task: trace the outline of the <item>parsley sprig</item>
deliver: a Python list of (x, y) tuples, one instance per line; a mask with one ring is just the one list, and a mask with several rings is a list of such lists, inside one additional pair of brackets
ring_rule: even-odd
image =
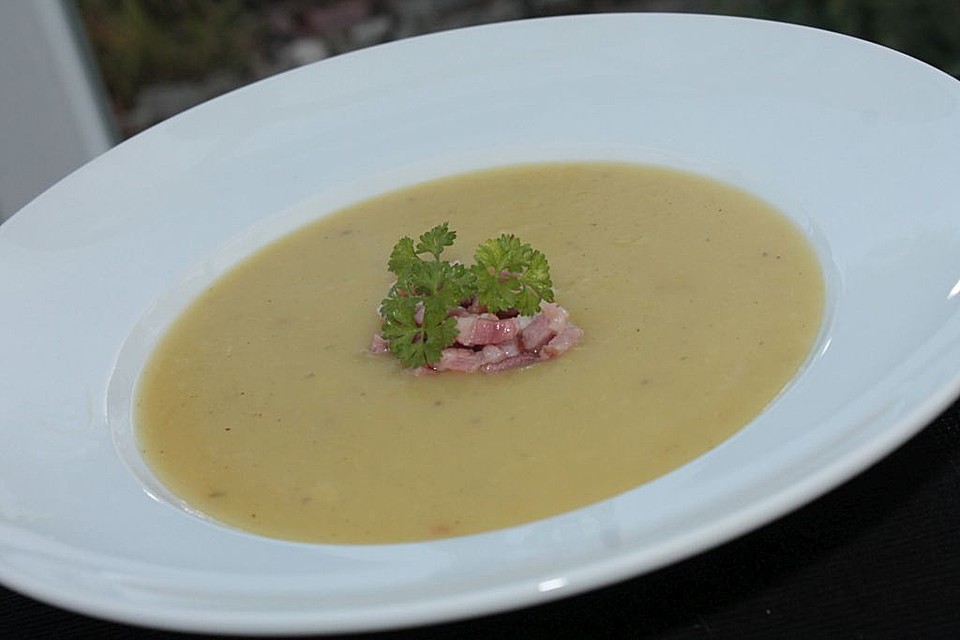
[(535, 250), (528, 244), (524, 244), (514, 235), (503, 234), (499, 238), (486, 241), (477, 248), (474, 258), (476, 263), (472, 269), (477, 281), (477, 301), (492, 312), (516, 310), (522, 315), (532, 315), (537, 312), (541, 300), (553, 302), (552, 286), (547, 259), (540, 251)]
[(387, 267), (397, 278), (379, 308), (382, 319), (381, 335), (388, 342), (390, 350), (405, 366), (413, 368), (439, 361), (443, 349), (454, 343), (457, 337), (457, 323), (449, 311), (474, 301), (491, 313), (517, 313), (530, 316), (537, 312), (541, 300), (554, 301), (547, 257), (510, 233), (480, 244), (475, 253), (475, 264), (470, 267), (440, 258), (444, 250), (454, 244), (456, 234), (445, 221), (421, 235), (417, 242), (408, 237), (401, 238), (392, 249)]

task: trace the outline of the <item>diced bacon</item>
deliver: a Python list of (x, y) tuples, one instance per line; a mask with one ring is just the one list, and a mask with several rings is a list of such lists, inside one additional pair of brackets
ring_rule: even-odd
[(549, 320), (551, 330), (557, 333), (561, 332), (567, 325), (569, 320), (569, 314), (566, 309), (554, 303), (541, 303), (541, 314)]
[(506, 357), (512, 357), (520, 354), (522, 350), (521, 349), (518, 338), (510, 341), (497, 345), (504, 353)]
[(583, 331), (575, 325), (568, 323), (566, 327), (541, 348), (540, 353), (541, 357), (545, 359), (557, 357), (567, 351), (579, 342), (583, 335)]
[(436, 371), (449, 371), (472, 372), (477, 371), (483, 363), (481, 352), (476, 352), (471, 349), (453, 347), (449, 347), (442, 351), (440, 360), (432, 366)]
[(389, 342), (382, 337), (379, 333), (375, 333), (369, 349), (370, 353), (375, 354), (383, 354), (389, 352)]
[(502, 348), (496, 345), (487, 345), (479, 352), (481, 357), (482, 365), (492, 364), (500, 361), (508, 357)]
[(458, 332), (457, 342), (465, 346), (500, 344), (515, 338), (519, 335), (519, 325), (515, 318), (501, 319), (492, 314), (482, 314), (456, 317)]
[(566, 309), (553, 303), (542, 303), (540, 313), (521, 331), (521, 340), (524, 349), (534, 351), (538, 350), (566, 328), (569, 315)]
[(554, 334), (550, 330), (550, 322), (544, 315), (540, 314), (535, 317), (521, 332), (521, 339), (524, 349), (534, 351), (538, 349), (543, 345), (547, 343)]
[(480, 367), (480, 371), (484, 373), (494, 373), (525, 366), (532, 365), (540, 360), (538, 355), (531, 353), (523, 353), (499, 361), (494, 363), (485, 364)]
[(468, 314), (454, 316), (457, 325), (458, 335), (457, 340), (460, 344), (467, 345), (471, 344), (470, 339), (473, 333), (474, 327), (479, 317), (475, 314), (468, 313)]
[(483, 365), (493, 364), (512, 357), (519, 355), (521, 351), (517, 340), (512, 340), (496, 345), (485, 345), (480, 352)]

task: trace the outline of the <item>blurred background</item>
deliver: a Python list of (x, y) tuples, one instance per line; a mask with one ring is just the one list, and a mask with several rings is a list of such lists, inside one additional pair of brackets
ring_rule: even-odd
[(960, 78), (960, 0), (33, 0), (29, 2), (8, 0), (0, 5), (0, 116), (0, 220), (7, 217), (56, 180), (113, 145), (192, 106), (243, 85), (298, 66), (384, 42), (442, 30), (501, 21), (581, 13), (655, 11), (725, 14), (792, 22), (852, 35), (896, 49)]

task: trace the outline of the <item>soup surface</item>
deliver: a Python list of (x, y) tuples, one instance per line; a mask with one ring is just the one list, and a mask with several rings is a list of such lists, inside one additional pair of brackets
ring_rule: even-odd
[[(174, 324), (147, 363), (138, 386), (136, 423), (141, 452), (159, 479), (194, 508), (222, 522), (266, 536), (327, 543), (378, 543), (422, 540), (507, 527), (571, 510), (634, 488), (706, 452), (754, 418), (799, 370), (819, 330), (824, 306), (824, 280), (815, 254), (800, 231), (770, 206), (739, 189), (683, 172), (637, 164), (527, 164), (445, 178), (378, 197), (324, 218), (263, 249), (217, 280)], [(498, 374), (408, 375), (393, 358), (369, 355), (367, 349), (380, 321), (376, 309), (392, 282), (385, 265), (394, 242), (448, 220), (459, 238), (446, 257), (470, 262), (477, 243), (505, 232), (514, 233), (549, 257), (557, 300), (586, 333), (580, 346), (556, 360)]]

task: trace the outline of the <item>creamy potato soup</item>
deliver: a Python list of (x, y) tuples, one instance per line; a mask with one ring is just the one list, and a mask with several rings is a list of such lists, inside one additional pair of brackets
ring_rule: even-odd
[[(824, 283), (814, 250), (789, 220), (753, 195), (709, 179), (664, 168), (623, 164), (587, 163), (522, 165), (445, 178), (377, 197), (322, 219), (264, 248), (219, 279), (177, 320), (151, 356), (138, 385), (135, 421), (142, 454), (159, 479), (192, 507), (221, 522), (265, 536), (322, 543), (390, 543), (469, 534), (520, 524), (575, 509), (637, 487), (708, 451), (756, 417), (799, 370), (818, 333), (824, 307)], [(581, 343), (558, 359), (498, 374), (409, 375), (394, 358), (367, 353), (379, 325), (378, 306), (392, 282), (385, 266), (393, 244), (403, 235), (415, 236), (445, 220), (459, 235), (447, 258), (470, 262), (477, 243), (505, 232), (514, 233), (548, 256), (557, 300), (585, 332)]]

